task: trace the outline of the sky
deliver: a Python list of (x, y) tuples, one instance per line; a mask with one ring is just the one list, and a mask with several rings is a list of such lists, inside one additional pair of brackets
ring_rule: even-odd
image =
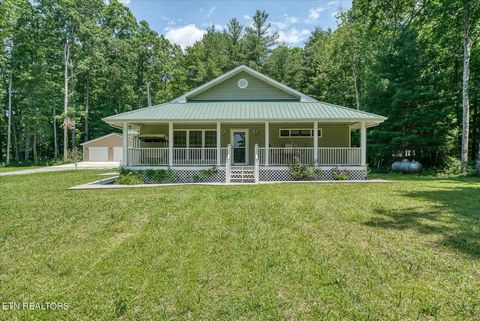
[(270, 14), (269, 18), (273, 31), (279, 32), (279, 41), (291, 46), (303, 46), (311, 31), (317, 27), (324, 29), (329, 28), (335, 29), (337, 25), (336, 13), (351, 8), (351, 0), (333, 0), (313, 1), (291, 0), (266, 0), (261, 1), (247, 0), (239, 1), (215, 0), (211, 1), (195, 0), (118, 0), (129, 7), (138, 20), (146, 20), (152, 28), (173, 42), (184, 48), (191, 45), (196, 41), (201, 39), (208, 26), (214, 25), (217, 30), (224, 30), (230, 19), (235, 17), (244, 25), (251, 25), (251, 19), (257, 9), (264, 10)]

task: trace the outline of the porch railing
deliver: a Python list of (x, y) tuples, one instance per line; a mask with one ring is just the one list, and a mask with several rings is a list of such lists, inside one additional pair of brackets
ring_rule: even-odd
[(217, 162), (217, 148), (173, 148), (173, 165), (215, 165)]
[[(303, 164), (332, 165), (349, 165), (354, 166), (361, 165), (361, 148), (349, 147), (323, 147), (317, 149), (317, 158), (315, 161), (314, 152), (314, 148), (304, 147), (300, 148), (296, 147), (287, 147), (283, 148), (269, 147), (269, 165), (275, 166), (292, 164), (299, 161)], [(259, 148), (259, 158), (261, 166), (266, 164), (266, 148)]]
[[(172, 152), (173, 156), (173, 165), (183, 166), (210, 165), (214, 166), (217, 165), (217, 148), (173, 148)], [(128, 165), (156, 165), (169, 166), (169, 148), (128, 148)], [(227, 148), (220, 148), (220, 164), (225, 165), (227, 154)]]
[[(314, 164), (314, 148), (307, 148), (309, 147), (301, 148), (294, 147), (288, 148), (289, 147), (284, 148), (270, 147), (269, 150), (269, 165), (285, 165), (292, 164), (299, 161), (303, 164)], [(266, 152), (266, 148), (259, 148), (259, 154), (260, 164), (263, 165), (267, 163), (265, 158)]]
[(318, 165), (361, 165), (361, 148), (355, 148), (327, 147), (323, 148), (318, 148)]
[(127, 156), (128, 158), (128, 165), (169, 165), (169, 148), (128, 148)]
[[(303, 164), (312, 164), (332, 166), (339, 165), (354, 166), (361, 165), (361, 148), (341, 147), (323, 147), (317, 149), (317, 159), (315, 163), (314, 148), (308, 147), (286, 147), (282, 148), (272, 147), (269, 150), (269, 165), (276, 166), (283, 166), (294, 163), (298, 160)], [(183, 166), (209, 165), (213, 166), (217, 165), (217, 148), (173, 148), (173, 165)], [(128, 148), (127, 156), (129, 165), (154, 165), (169, 166), (169, 148)], [(260, 165), (266, 165), (266, 149), (258, 147), (258, 160)], [(225, 165), (228, 153), (228, 148), (220, 148), (220, 165)]]

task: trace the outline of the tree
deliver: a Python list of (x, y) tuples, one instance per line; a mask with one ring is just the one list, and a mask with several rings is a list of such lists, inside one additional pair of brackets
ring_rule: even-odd
[(271, 24), (267, 22), (269, 14), (258, 9), (252, 19), (252, 25), (246, 27), (245, 32), (244, 43), (246, 62), (251, 68), (262, 69), (270, 52), (272, 47), (276, 44), (278, 37), (278, 32), (271, 32)]
[(290, 48), (285, 44), (281, 44), (273, 49), (272, 52), (268, 58), (264, 69), (265, 73), (276, 80), (296, 89), (301, 91), (304, 85), (305, 75), (305, 71), (302, 63), (304, 57), (302, 48)]
[(242, 40), (244, 28), (235, 17), (229, 21), (227, 27), (226, 36), (228, 40), (228, 51), (229, 59), (230, 63), (228, 68), (232, 69), (240, 65), (244, 60), (244, 56)]
[(469, 148), (470, 120), (469, 80), (470, 78), (470, 63), (471, 51), (473, 42), (472, 37), (472, 28), (475, 33), (475, 27), (478, 22), (478, 7), (480, 7), (478, 4), (473, 4), (467, 0), (463, 0), (463, 61), (462, 96), (463, 113), (462, 130), (461, 159), (461, 171), (464, 175), (467, 171)]

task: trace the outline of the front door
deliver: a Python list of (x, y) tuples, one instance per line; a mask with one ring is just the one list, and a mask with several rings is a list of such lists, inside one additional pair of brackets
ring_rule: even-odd
[(232, 142), (231, 142), (233, 150), (233, 165), (244, 165), (248, 164), (248, 130), (242, 129), (238, 129), (232, 130)]

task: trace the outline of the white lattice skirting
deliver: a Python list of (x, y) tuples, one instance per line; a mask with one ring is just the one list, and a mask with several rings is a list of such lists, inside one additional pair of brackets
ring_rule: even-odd
[[(179, 183), (200, 183), (204, 182), (213, 183), (225, 183), (226, 179), (226, 171), (223, 169), (219, 169), (215, 174), (205, 170), (187, 169), (157, 170), (153, 169), (149, 170), (141, 169), (130, 169), (143, 180), (145, 184)], [(269, 182), (280, 181), (295, 181), (291, 175), (289, 169), (259, 169), (259, 181)], [(365, 180), (367, 177), (367, 169), (347, 169), (341, 171), (348, 174), (348, 180)], [(317, 169), (315, 177), (310, 180), (313, 181), (317, 181), (334, 180), (333, 171), (328, 169)]]
[[(290, 174), (290, 170), (274, 169), (272, 170), (259, 170), (259, 181), (296, 181)], [(358, 170), (343, 170), (343, 172), (348, 173), (348, 180), (365, 180), (367, 177), (367, 170), (360, 169)], [(334, 178), (332, 170), (316, 170), (316, 176), (310, 180), (317, 181), (334, 180)]]
[(149, 175), (148, 170), (132, 170), (143, 180), (145, 184), (151, 184), (174, 183), (193, 183), (210, 182), (208, 183), (217, 182), (225, 182), (225, 170), (220, 170), (212, 175), (205, 171), (201, 170), (175, 170), (169, 171), (166, 177), (157, 178), (153, 175)]

